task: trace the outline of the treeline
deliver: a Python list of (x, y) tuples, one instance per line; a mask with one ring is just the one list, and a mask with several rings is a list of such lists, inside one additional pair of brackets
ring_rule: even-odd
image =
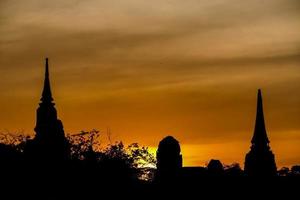
[[(156, 169), (157, 163), (156, 156), (150, 153), (148, 147), (140, 147), (137, 142), (126, 146), (121, 142), (114, 142), (105, 146), (101, 144), (100, 139), (102, 136), (99, 131), (95, 130), (87, 131), (83, 131), (78, 134), (70, 134), (66, 137), (69, 144), (70, 156), (66, 163), (75, 165), (88, 167), (99, 166), (99, 170), (107, 168), (116, 170), (114, 173), (121, 177), (126, 174), (127, 178), (151, 182), (155, 180)], [(26, 143), (32, 139), (32, 137), (22, 134), (0, 133), (0, 161), (2, 168), (6, 165), (9, 166), (18, 163), (19, 166), (25, 163), (28, 164), (25, 154)], [(219, 160), (212, 159), (205, 167), (185, 167), (179, 166), (179, 168), (183, 168), (177, 173), (185, 173), (188, 177), (188, 173), (192, 173), (193, 175), (204, 176), (244, 176), (243, 170), (238, 163), (235, 163), (227, 165), (222, 164)], [(300, 176), (300, 165), (295, 165), (290, 168), (286, 167), (279, 169), (277, 174), (282, 177), (295, 176)], [(165, 171), (172, 171), (172, 166), (167, 166)], [(29, 161), (35, 164), (40, 161)], [(173, 156), (167, 155), (168, 158)]]
[[(98, 167), (99, 171), (107, 169), (114, 172), (114, 177), (118, 176), (121, 177), (125, 176), (130, 179), (147, 180), (145, 181), (151, 180), (153, 176), (147, 171), (154, 171), (152, 170), (156, 165), (156, 160), (154, 155), (150, 153), (147, 147), (140, 147), (137, 143), (133, 143), (127, 146), (126, 146), (121, 142), (115, 142), (105, 146), (101, 144), (100, 139), (101, 133), (96, 130), (86, 132), (84, 131), (78, 134), (69, 134), (66, 138), (68, 142), (70, 151), (69, 158), (63, 161), (55, 161), (62, 165), (67, 165), (75, 167), (77, 166), (94, 169)], [(52, 160), (47, 161), (47, 159), (35, 160), (29, 159), (27, 161), (26, 150), (25, 152), (26, 146), (32, 139), (32, 137), (21, 134), (0, 133), (0, 158), (1, 168), (6, 166), (13, 167), (17, 164), (17, 166), (35, 164), (33, 165), (45, 164), (49, 165), (54, 164)], [(56, 149), (54, 145), (52, 149)]]
[[(230, 195), (238, 191), (257, 193), (265, 192), (258, 189), (267, 186), (278, 187), (278, 191), (286, 191), (300, 184), (300, 166), (279, 169), (277, 177), (266, 177), (262, 181), (252, 177), (247, 177), (238, 163), (224, 165), (218, 160), (213, 159), (204, 167), (182, 167), (182, 161), (179, 143), (170, 136), (163, 139), (158, 147), (157, 155), (152, 155), (146, 147), (141, 147), (136, 143), (126, 146), (121, 142), (116, 142), (104, 146), (100, 141), (101, 133), (95, 130), (67, 136), (70, 150), (70, 157), (66, 160), (55, 161), (46, 159), (37, 160), (27, 159), (25, 150), (27, 143), (33, 139), (25, 135), (0, 134), (0, 155), (1, 191), (0, 196), (13, 195), (39, 198), (44, 197), (55, 199), (64, 196), (68, 199), (87, 198), (106, 196), (140, 199), (140, 197), (157, 198), (162, 194), (169, 196), (186, 195), (194, 195), (201, 191), (202, 196), (217, 191), (227, 191)], [(257, 191), (252, 189), (257, 187)]]

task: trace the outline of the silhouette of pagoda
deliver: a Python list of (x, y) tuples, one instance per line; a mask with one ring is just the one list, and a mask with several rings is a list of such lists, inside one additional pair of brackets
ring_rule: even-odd
[(262, 98), (261, 90), (259, 88), (258, 92), (257, 103), (257, 109), (255, 127), (253, 136), (251, 142), (252, 143), (250, 152), (246, 155), (245, 162), (245, 167), (244, 169), (246, 174), (252, 176), (271, 176), (276, 175), (277, 170), (274, 155), (270, 149), (268, 136), (266, 131), (264, 118)]
[(45, 74), (44, 85), (40, 104), (36, 114), (36, 125), (34, 130), (36, 134), (33, 140), (29, 144), (27, 148), (27, 153), (31, 158), (39, 160), (58, 161), (66, 160), (69, 156), (69, 147), (68, 142), (65, 136), (62, 122), (57, 117), (57, 112), (54, 106), (49, 77), (49, 71), (48, 58), (46, 58), (45, 70)]

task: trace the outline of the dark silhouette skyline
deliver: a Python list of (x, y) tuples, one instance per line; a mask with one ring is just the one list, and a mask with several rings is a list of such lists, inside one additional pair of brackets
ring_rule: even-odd
[[(25, 180), (25, 185), (12, 187), (27, 191), (23, 193), (27, 197), (39, 197), (39, 192), (48, 197), (61, 196), (69, 198), (92, 198), (96, 192), (101, 191), (101, 196), (111, 195), (115, 197), (140, 198), (140, 193), (148, 197), (159, 198), (163, 193), (169, 197), (175, 197), (179, 194), (192, 195), (191, 188), (195, 191), (209, 194), (209, 190), (215, 192), (223, 189), (228, 192), (234, 192), (240, 190), (251, 191), (253, 195), (260, 190), (251, 190), (252, 180), (257, 178), (278, 186), (289, 188), (294, 180), (299, 182), (300, 172), (299, 164), (290, 169), (286, 168), (277, 171), (274, 156), (270, 148), (264, 120), (261, 90), (258, 89), (257, 112), (253, 137), (251, 141), (251, 151), (246, 155), (244, 172), (237, 163), (227, 166), (217, 159), (212, 158), (206, 167), (195, 167), (183, 166), (183, 157), (181, 150), (180, 142), (172, 136), (168, 136), (159, 141), (156, 157), (156, 169), (145, 165), (150, 164), (155, 165), (155, 160), (146, 147), (139, 147), (137, 143), (125, 147), (121, 141), (111, 144), (105, 149), (98, 150), (94, 147), (100, 144), (95, 140), (100, 136), (99, 131), (83, 132), (79, 134), (66, 137), (64, 131), (62, 122), (58, 118), (51, 90), (48, 59), (46, 59), (44, 84), (39, 106), (37, 110), (37, 114), (35, 130), (36, 134), (33, 139), (22, 136), (15, 138), (12, 142), (0, 143), (0, 170), (2, 177), (0, 182), (5, 183), (12, 181), (20, 183)], [(79, 196), (74, 189), (80, 185)]]
[[(39, 106), (36, 113), (36, 125), (34, 129), (36, 133), (35, 137), (31, 140), (27, 141), (24, 152), (28, 158), (36, 160), (61, 161), (70, 159), (70, 147), (64, 132), (62, 121), (58, 119), (57, 112), (52, 94), (50, 81), (49, 66), (49, 61), (47, 57), (45, 60), (45, 72), (44, 83)], [(257, 106), (254, 133), (251, 142), (252, 146), (250, 152), (246, 155), (245, 164), (245, 173), (248, 175), (258, 176), (259, 175), (276, 175), (277, 170), (274, 156), (269, 146), (270, 142), (267, 135), (264, 118), (262, 96), (261, 91), (259, 88), (257, 98)], [(179, 142), (173, 136), (167, 136), (159, 143), (156, 156), (157, 160), (157, 171), (156, 176), (160, 179), (167, 179), (174, 176), (183, 168), (181, 150)], [(217, 174), (221, 174), (222, 163), (218, 160), (213, 159), (209, 162), (208, 167), (209, 171)]]

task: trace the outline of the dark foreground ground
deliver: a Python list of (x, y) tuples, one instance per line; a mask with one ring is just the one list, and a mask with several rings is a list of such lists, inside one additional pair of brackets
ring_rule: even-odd
[(55, 170), (50, 167), (41, 168), (41, 166), (19, 167), (16, 166), (5, 169), (1, 167), (1, 176), (0, 199), (274, 199), (300, 199), (300, 177), (283, 177), (253, 178), (242, 176), (205, 176), (191, 177), (184, 179), (176, 179), (163, 182), (151, 182), (139, 181), (126, 177), (122, 177), (118, 172), (112, 173), (103, 173), (82, 167), (80, 168), (71, 168), (61, 167), (65, 170)]

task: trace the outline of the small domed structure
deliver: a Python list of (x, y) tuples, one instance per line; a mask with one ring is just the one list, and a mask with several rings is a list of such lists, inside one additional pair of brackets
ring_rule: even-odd
[(157, 175), (160, 179), (171, 178), (176, 176), (181, 168), (182, 168), (182, 158), (181, 151), (179, 143), (175, 138), (171, 136), (167, 136), (162, 140), (160, 141), (157, 152)]
[(222, 164), (220, 160), (211, 159), (208, 165), (207, 166), (208, 173), (211, 175), (222, 175), (224, 171), (224, 169)]

